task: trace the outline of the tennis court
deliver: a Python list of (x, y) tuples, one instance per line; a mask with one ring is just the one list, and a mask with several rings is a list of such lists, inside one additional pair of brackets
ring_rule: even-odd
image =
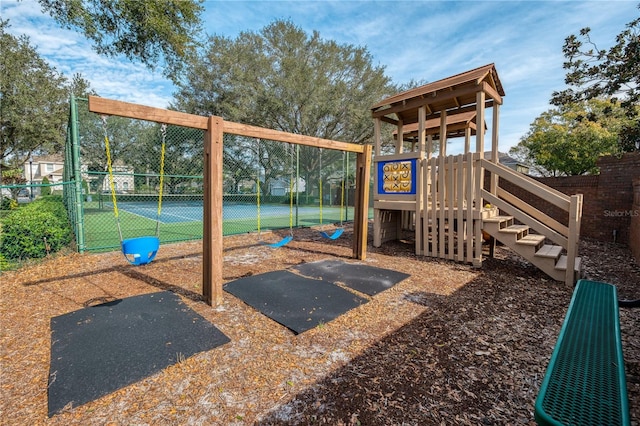
[[(162, 243), (202, 239), (203, 199), (185, 199), (170, 199), (162, 202), (162, 210), (159, 219), (159, 232)], [(84, 208), (85, 216), (85, 242), (87, 250), (105, 250), (114, 249), (120, 246), (113, 210), (113, 205), (110, 201), (103, 199), (98, 202), (85, 202)], [(320, 210), (318, 205), (295, 206), (291, 209), (288, 203), (280, 204), (261, 204), (259, 210), (260, 230), (285, 229), (291, 225), (295, 228), (320, 225)], [(121, 200), (117, 202), (123, 238), (129, 238), (155, 234), (156, 222), (158, 208), (156, 200)], [(254, 203), (224, 202), (223, 207), (223, 235), (230, 235), (258, 231), (258, 206)], [(345, 208), (324, 206), (322, 210), (322, 224), (338, 223), (342, 220), (350, 220), (353, 216), (353, 207)]]
[[(203, 218), (203, 205), (201, 201), (175, 202), (168, 201), (163, 203), (159, 221), (164, 224), (196, 221), (201, 222)], [(291, 213), (294, 220), (294, 226), (296, 226), (296, 219), (315, 224), (319, 224), (319, 208), (315, 206), (293, 206), (292, 212), (289, 205), (281, 205), (267, 204), (260, 206), (259, 212), (261, 220), (265, 219), (284, 218), (288, 219)], [(223, 221), (227, 221), (252, 219), (257, 222), (258, 212), (257, 204), (240, 204), (224, 203), (223, 208)], [(156, 204), (137, 202), (118, 202), (119, 210), (156, 221), (158, 209)], [(340, 207), (323, 207), (323, 218), (329, 221), (340, 221)], [(105, 203), (105, 208), (112, 208), (112, 203)], [(304, 223), (297, 226), (304, 226), (309, 223)]]

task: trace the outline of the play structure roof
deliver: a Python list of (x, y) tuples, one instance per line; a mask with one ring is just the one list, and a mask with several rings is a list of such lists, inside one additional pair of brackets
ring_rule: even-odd
[[(468, 111), (453, 115), (446, 116), (447, 133), (447, 138), (464, 137), (466, 128), (471, 129), (471, 135), (475, 135), (476, 131), (476, 111)], [(427, 135), (432, 135), (434, 140), (439, 139), (440, 125), (440, 118), (437, 117), (426, 120), (425, 127)], [(418, 122), (403, 126), (403, 135), (405, 141), (411, 141), (418, 136)], [(393, 133), (393, 137), (397, 139), (397, 128)]]
[(493, 63), (443, 79), (397, 94), (382, 101), (372, 107), (372, 115), (388, 122), (395, 123), (401, 119), (404, 125), (418, 122), (418, 109), (422, 106), (426, 106), (426, 116), (434, 116), (445, 110), (451, 115), (475, 109), (478, 92), (483, 91), (487, 94), (487, 98), (498, 104), (502, 104), (502, 97), (505, 93)]

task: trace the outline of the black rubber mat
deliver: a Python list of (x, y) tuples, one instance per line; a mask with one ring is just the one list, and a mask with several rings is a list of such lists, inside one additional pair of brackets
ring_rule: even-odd
[(263, 314), (298, 334), (315, 327), (320, 324), (329, 322), (347, 311), (367, 302), (367, 300), (356, 295), (327, 281), (317, 280), (303, 277), (288, 271), (276, 271), (239, 279), (228, 283), (224, 286), (224, 290), (237, 297)]
[(168, 366), (202, 351), (206, 351), (231, 341), (222, 332), (197, 313), (184, 304), (178, 295), (166, 291), (132, 297), (86, 308), (51, 319), (51, 359), (48, 392), (48, 412), (50, 417), (67, 406), (74, 407), (94, 400), (153, 374)]
[(292, 268), (302, 275), (340, 284), (365, 294), (373, 296), (395, 285), (411, 275), (391, 270), (374, 267), (368, 265), (347, 263), (337, 260), (324, 260), (316, 262), (302, 264)]

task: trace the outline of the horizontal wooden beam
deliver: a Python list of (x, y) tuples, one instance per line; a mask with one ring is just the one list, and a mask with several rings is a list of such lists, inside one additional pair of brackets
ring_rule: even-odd
[(290, 143), (321, 148), (340, 150), (357, 153), (365, 153), (365, 145), (342, 142), (315, 137), (296, 134), (249, 125), (226, 121), (224, 123), (224, 132), (237, 135), (264, 139)]
[(114, 100), (93, 96), (89, 96), (89, 111), (100, 114), (117, 116), (156, 122), (166, 124), (175, 125), (206, 130), (208, 129), (208, 117), (201, 116), (158, 108)]
[[(89, 100), (89, 111), (100, 114), (111, 115), (193, 128), (208, 130), (209, 118), (191, 114), (103, 98), (90, 95)], [(228, 121), (223, 121), (224, 133), (246, 136), (315, 147), (347, 151), (357, 153), (364, 153), (366, 148), (362, 145), (343, 142), (296, 134)]]

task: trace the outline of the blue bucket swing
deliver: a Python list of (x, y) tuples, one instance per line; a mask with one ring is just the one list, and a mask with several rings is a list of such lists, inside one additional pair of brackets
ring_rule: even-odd
[(145, 236), (123, 239), (118, 209), (110, 146), (107, 130), (107, 120), (106, 116), (102, 116), (107, 162), (107, 166), (111, 196), (114, 209), (114, 214), (121, 243), (121, 250), (125, 258), (130, 264), (138, 266), (148, 264), (154, 260), (160, 247), (159, 230), (160, 217), (162, 208), (162, 201), (164, 178), (164, 166), (166, 139), (166, 124), (162, 124), (161, 129), (162, 141), (159, 180), (159, 192), (155, 235), (151, 236)]
[(341, 185), (341, 194), (340, 217), (340, 226), (331, 234), (323, 230), (323, 198), (322, 165), (322, 148), (320, 148), (320, 154), (319, 167), (320, 171), (319, 176), (319, 203), (320, 225), (321, 229), (319, 233), (321, 237), (332, 240), (336, 240), (344, 233), (343, 222), (344, 198), (345, 190), (344, 155), (343, 151), (343, 177)]

